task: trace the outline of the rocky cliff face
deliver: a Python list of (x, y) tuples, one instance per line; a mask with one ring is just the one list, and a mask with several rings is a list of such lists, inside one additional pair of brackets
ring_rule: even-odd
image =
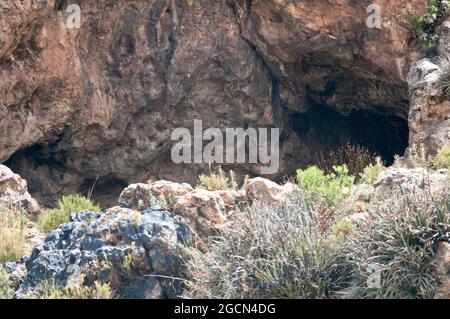
[[(408, 126), (412, 129), (410, 139), (419, 140), (424, 127), (432, 127), (441, 134), (445, 119), (437, 129), (430, 115), (416, 119), (416, 111), (410, 115), (406, 76), (415, 57), (410, 18), (425, 10), (425, 0), (397, 1), (372, 1), (381, 7), (382, 28), (369, 28), (366, 24), (368, 1), (287, 1), (279, 0), (261, 1), (159, 0), (151, 1), (87, 0), (70, 1), (81, 6), (81, 29), (68, 29), (66, 24), (68, 0), (19, 1), (5, 0), (0, 5), (0, 162), (5, 162), (27, 179), (32, 193), (50, 205), (61, 193), (86, 192), (96, 181), (95, 196), (107, 204), (110, 194), (116, 195), (127, 184), (151, 178), (193, 182), (205, 167), (201, 165), (174, 165), (170, 160), (170, 132), (177, 127), (191, 128), (194, 119), (202, 119), (204, 127), (281, 127), (281, 176), (301, 166), (314, 162), (315, 155), (349, 141), (362, 144), (381, 154), (389, 161), (394, 154), (403, 152), (408, 143)], [(258, 166), (242, 166), (237, 170), (258, 174)]]

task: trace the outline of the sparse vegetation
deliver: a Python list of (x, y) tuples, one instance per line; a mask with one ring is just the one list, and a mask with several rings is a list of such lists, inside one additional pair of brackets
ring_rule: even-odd
[(98, 205), (94, 204), (91, 200), (80, 195), (73, 195), (63, 196), (59, 202), (57, 208), (50, 210), (43, 215), (38, 222), (39, 227), (45, 232), (49, 232), (55, 229), (60, 225), (69, 221), (70, 215), (74, 213), (78, 213), (82, 211), (100, 211), (101, 209)]
[(24, 232), (25, 212), (20, 209), (11, 209), (4, 206), (0, 205), (0, 265), (8, 261), (15, 261), (24, 256), (26, 245)]
[(223, 171), (221, 167), (219, 167), (214, 171), (210, 171), (210, 175), (199, 175), (199, 181), (197, 187), (205, 189), (210, 191), (221, 190), (225, 190), (229, 189), (234, 190), (238, 189), (238, 184), (236, 180), (234, 172), (231, 169), (228, 174), (229, 176)]
[(422, 143), (420, 144), (414, 144), (410, 146), (405, 155), (404, 159), (407, 167), (412, 168), (424, 168), (428, 169), (432, 168), (434, 159), (428, 152), (424, 144)]
[(429, 0), (427, 4), (427, 12), (420, 16), (414, 17), (415, 29), (415, 33), (418, 38), (422, 41), (421, 47), (425, 50), (433, 50), (436, 48), (438, 40), (438, 36), (436, 33), (436, 28), (439, 23), (448, 13), (450, 8), (448, 0)]
[(349, 143), (348, 144), (328, 153), (329, 154), (325, 156), (322, 152), (316, 157), (318, 169), (319, 168), (327, 173), (333, 172), (333, 166), (339, 166), (346, 165), (349, 171), (349, 174), (354, 176), (358, 178), (361, 173), (363, 172), (364, 168), (371, 164), (375, 164), (377, 160), (377, 155), (371, 152), (365, 147), (358, 145), (353, 145)]
[(385, 168), (385, 167), (380, 157), (377, 157), (375, 163), (371, 163), (366, 167), (365, 167), (363, 171), (360, 175), (361, 181), (368, 184), (373, 184), (377, 179), (379, 175)]
[(434, 159), (433, 163), (435, 168), (438, 169), (442, 169), (442, 168), (446, 169), (450, 169), (450, 145), (444, 145), (438, 152)]
[[(42, 299), (111, 299), (115, 296), (109, 285), (105, 283), (101, 283), (96, 281), (92, 286), (87, 286), (83, 284), (84, 278), (81, 274), (80, 278), (72, 279), (68, 285), (62, 288), (58, 287), (51, 279), (42, 284), (38, 290), (40, 295)], [(33, 295), (28, 297), (33, 298)]]
[(9, 280), (9, 276), (5, 269), (0, 265), (0, 299), (11, 299), (13, 296), (14, 292), (12, 288)]
[(327, 174), (315, 166), (312, 166), (304, 170), (299, 169), (297, 172), (297, 179), (301, 187), (305, 190), (316, 200), (323, 200), (329, 207), (334, 206), (350, 195), (351, 188), (354, 182), (354, 177), (349, 176), (347, 167), (345, 165), (341, 166), (333, 166), (333, 172)]
[[(435, 198), (420, 199), (414, 194), (395, 196), (375, 209), (369, 217), (354, 221), (338, 217), (331, 227), (323, 228), (315, 203), (300, 192), (294, 199), (276, 207), (254, 206), (233, 215), (231, 223), (222, 229), (218, 237), (210, 238), (202, 249), (190, 248), (188, 266), (192, 279), (188, 285), (187, 297), (202, 298), (432, 298), (438, 284), (433, 261), (434, 250), (438, 240), (446, 239), (450, 230), (450, 214), (447, 200)], [(371, 286), (373, 273), (379, 270), (380, 277)], [(338, 210), (336, 216), (342, 215)]]

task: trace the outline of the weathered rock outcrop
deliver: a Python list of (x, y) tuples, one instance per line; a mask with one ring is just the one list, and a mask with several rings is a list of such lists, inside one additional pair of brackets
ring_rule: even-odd
[(234, 213), (238, 208), (258, 202), (268, 205), (279, 204), (284, 200), (296, 189), (295, 185), (288, 183), (282, 186), (267, 179), (258, 177), (247, 181), (243, 189), (237, 190), (232, 189), (211, 191), (199, 188), (194, 189), (187, 183), (180, 184), (166, 181), (160, 181), (145, 183), (133, 184), (124, 189), (119, 198), (119, 203), (122, 207), (139, 210), (158, 205), (176, 214), (185, 218), (195, 232), (204, 237), (212, 235), (226, 222), (229, 215)]
[(58, 287), (63, 287), (78, 276), (84, 275), (84, 285), (91, 285), (96, 281), (108, 283), (117, 294), (123, 298), (177, 298), (181, 292), (184, 269), (180, 247), (191, 243), (193, 233), (182, 217), (174, 215), (166, 211), (155, 209), (137, 211), (118, 207), (114, 207), (100, 213), (84, 212), (72, 216), (70, 222), (61, 226), (47, 236), (44, 243), (35, 247), (30, 257), (19, 263), (9, 263), (5, 266), (11, 273), (11, 278), (20, 286), (15, 294), (15, 298), (24, 298), (32, 295), (39, 296), (39, 289), (50, 280)]
[[(170, 160), (170, 132), (177, 127), (192, 127), (193, 119), (202, 119), (204, 127), (281, 127), (282, 152), (280, 176), (315, 160), (315, 154), (351, 141), (362, 144), (390, 159), (394, 153), (401, 153), (407, 144), (408, 102), (406, 76), (412, 58), (409, 46), (411, 38), (409, 18), (425, 10), (425, 0), (397, 1), (373, 1), (381, 7), (382, 28), (369, 28), (366, 24), (368, 1), (248, 1), (168, 0), (146, 1), (95, 0), (72, 1), (81, 5), (81, 29), (68, 29), (66, 23), (68, 2), (60, 0), (22, 1), (6, 0), (0, 6), (0, 159), (28, 180), (31, 192), (51, 205), (62, 193), (87, 192), (95, 183), (94, 198), (108, 193), (113, 200), (129, 182), (159, 179), (194, 182), (203, 165), (174, 165)], [(257, 165), (238, 167), (238, 172), (259, 173)]]
[(437, 49), (438, 55), (432, 58), (425, 58), (418, 61), (413, 65), (411, 70), (408, 75), (411, 103), (409, 116), (410, 136), (410, 143), (422, 143), (426, 144), (430, 151), (435, 152), (443, 145), (450, 145), (450, 100), (444, 95), (439, 87), (439, 77), (445, 72), (449, 72), (450, 68), (450, 18), (442, 23), (440, 30), (439, 44)]
[(18, 175), (13, 173), (9, 168), (3, 165), (0, 165), (0, 205), (19, 210), (23, 209), (30, 214), (35, 214), (39, 213), (40, 209), (39, 205), (36, 200), (32, 198), (30, 194), (28, 193), (27, 182)]

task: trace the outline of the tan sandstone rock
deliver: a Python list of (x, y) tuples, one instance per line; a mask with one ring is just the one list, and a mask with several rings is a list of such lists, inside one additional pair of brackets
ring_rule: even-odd
[(0, 165), (0, 204), (4, 205), (8, 207), (19, 209), (24, 209), (30, 214), (38, 214), (40, 211), (40, 207), (36, 200), (34, 200), (28, 192), (27, 181), (23, 179), (18, 175), (13, 173), (9, 168), (3, 165)]
[(286, 199), (288, 195), (294, 191), (298, 187), (291, 183), (287, 183), (282, 186), (272, 181), (262, 178), (258, 177), (253, 179), (249, 180), (245, 187), (246, 195), (249, 202), (256, 202), (256, 201), (267, 204), (275, 204), (280, 202)]

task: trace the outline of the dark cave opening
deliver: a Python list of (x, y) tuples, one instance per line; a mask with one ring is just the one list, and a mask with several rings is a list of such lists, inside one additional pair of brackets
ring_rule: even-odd
[(304, 113), (298, 113), (296, 112), (288, 114), (288, 127), (298, 138), (302, 142), (312, 148), (311, 152), (317, 154), (321, 152), (325, 154), (349, 143), (353, 145), (357, 145), (362, 146), (368, 149), (370, 153), (376, 154), (382, 158), (386, 165), (393, 164), (395, 155), (403, 155), (408, 145), (408, 141), (409, 131), (407, 119), (402, 118), (397, 116), (380, 113), (375, 113), (365, 110), (352, 110), (349, 115), (344, 115), (331, 108), (318, 105), (315, 105)]
[(128, 184), (125, 180), (121, 179), (114, 174), (106, 176), (97, 178), (91, 178), (85, 179), (79, 188), (78, 193), (84, 196), (92, 198), (94, 202), (99, 203), (103, 207), (111, 207), (117, 205), (117, 201), (122, 190), (128, 186)]

